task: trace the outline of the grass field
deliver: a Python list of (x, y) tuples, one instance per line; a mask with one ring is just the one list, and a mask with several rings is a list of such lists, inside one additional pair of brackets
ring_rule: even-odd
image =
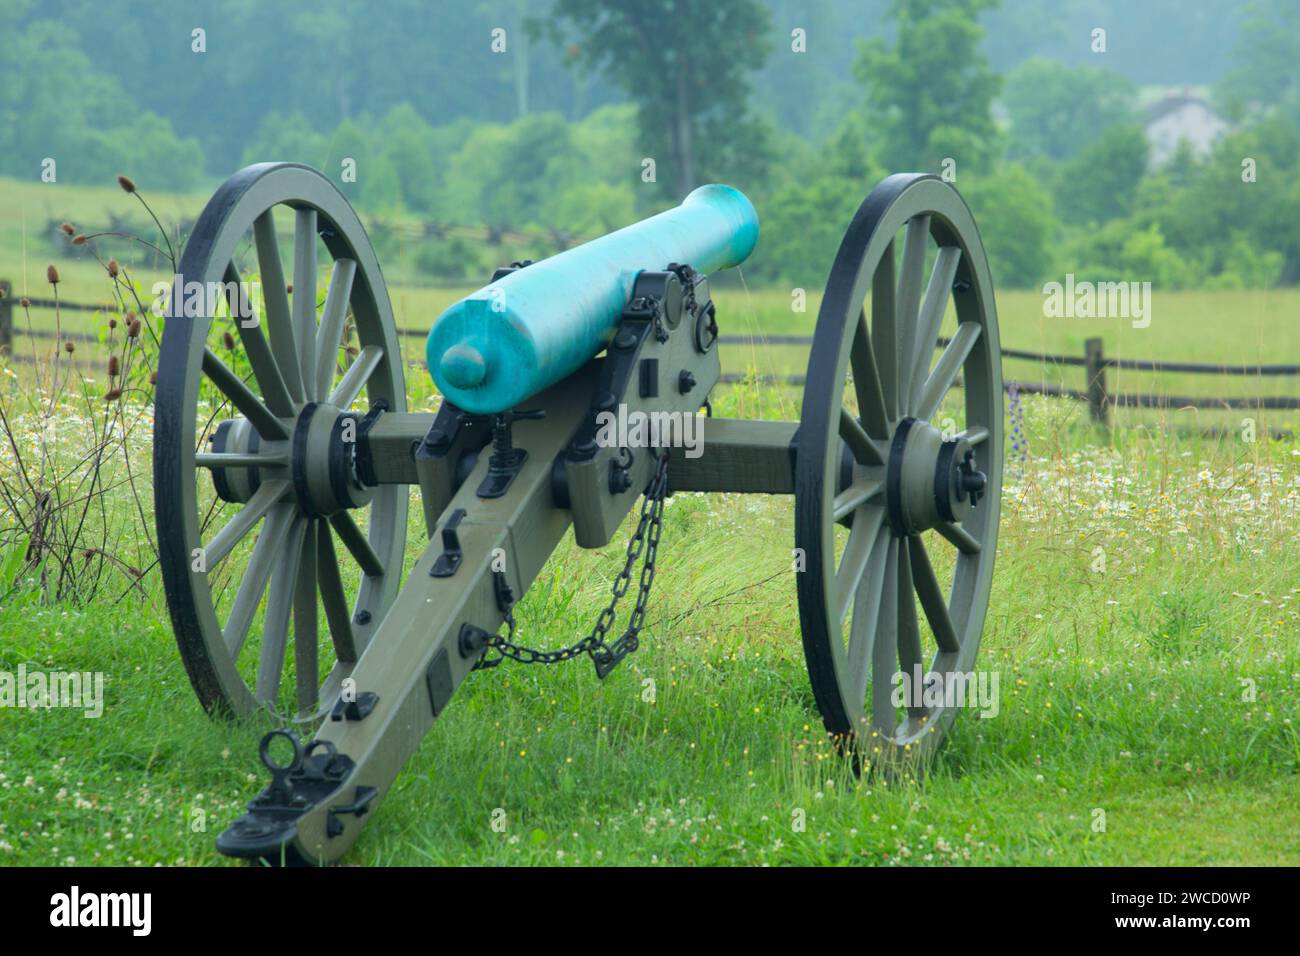
[[(584, 661), (547, 669), (507, 665), (471, 677), (399, 778), (347, 860), (363, 864), (1300, 864), (1300, 440), (1267, 440), (1263, 425), (1297, 431), (1297, 412), (1261, 414), (1258, 441), (1244, 442), (1235, 427), (1245, 413), (1221, 416), (1234, 430), (1207, 438), (1186, 412), (1132, 419), (1108, 433), (1091, 427), (1081, 404), (1024, 396), (1021, 407), (1027, 451), (1008, 460), (998, 561), (979, 665), (1001, 677), (998, 715), (962, 714), (947, 746), (924, 781), (856, 780), (822, 734), (802, 658), (794, 592), (790, 501), (778, 497), (678, 495), (669, 506), (643, 646), (603, 683)], [(254, 750), (271, 717), (232, 723), (209, 720), (198, 707), (175, 649), (155, 572), (144, 577), (144, 594), (110, 592), (88, 607), (44, 604), (18, 569), (21, 542), (0, 548), (0, 672), (28, 668), (103, 672), (104, 715), (88, 720), (78, 710), (0, 710), (0, 864), (219, 863), (213, 839), (266, 782)], [(1157, 295), (1151, 327), (1137, 330), (1118, 320), (1045, 320), (1037, 292), (999, 296), (1004, 346), (1081, 355), (1083, 338), (1101, 333), (1111, 355), (1245, 364), (1300, 361), (1300, 293), (1288, 292)], [(584, 551), (566, 540), (518, 611), (526, 639), (567, 644), (590, 628), (621, 560), (626, 528), (604, 550)], [(811, 332), (817, 308), (791, 313), (788, 291), (722, 287), (717, 293), (725, 332)], [(726, 416), (797, 418), (798, 389), (743, 386), (720, 391), (715, 411)], [(1295, 395), (1295, 379), (1164, 378), (1120, 383), (1122, 389)], [(401, 325), (424, 326), (457, 292), (399, 286), (392, 294)], [(730, 368), (762, 373), (803, 370), (795, 351), (735, 351)], [(88, 266), (63, 266), (66, 298), (84, 302), (106, 283)], [(1007, 365), (1006, 375), (1052, 382), (1055, 370)], [(0, 277), (13, 277), (12, 243), (0, 239)], [(407, 554), (418, 554), (423, 531), (412, 515)], [(136, 519), (124, 495), (114, 513), (125, 526)], [(1081, 370), (1066, 369), (1064, 383), (1080, 388)], [(140, 436), (136, 450), (147, 473), (148, 442)]]

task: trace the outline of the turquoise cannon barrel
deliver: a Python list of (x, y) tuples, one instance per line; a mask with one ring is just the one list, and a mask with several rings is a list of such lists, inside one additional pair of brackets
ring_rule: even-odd
[(758, 240), (758, 219), (752, 204), (742, 193), (728, 186), (713, 184), (696, 188), (679, 206), (516, 271), (452, 305), (435, 320), (427, 340), (427, 364), (439, 389), (457, 406), (472, 413), (491, 414), (507, 410), (576, 370), (607, 345), (640, 271), (660, 271), (673, 263), (688, 264), (704, 275), (738, 265), (750, 255)]

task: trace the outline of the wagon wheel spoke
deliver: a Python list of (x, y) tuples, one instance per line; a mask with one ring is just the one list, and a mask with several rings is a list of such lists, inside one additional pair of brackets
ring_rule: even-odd
[(374, 577), (382, 576), (385, 572), (383, 564), (365, 535), (348, 512), (343, 511), (330, 515), (329, 522), (364, 574)]
[(336, 371), (339, 349), (357, 264), (352, 259), (337, 259), (334, 263), (315, 342), (316, 359), (315, 380), (315, 395), (319, 397), (327, 394)]
[(341, 409), (346, 409), (351, 406), (383, 359), (383, 351), (379, 346), (369, 345), (363, 347), (328, 399), (329, 404)]
[(981, 544), (965, 528), (958, 524), (950, 522), (941, 522), (935, 526), (935, 530), (943, 537), (955, 546), (963, 555), (974, 555), (981, 552)]
[(898, 288), (896, 302), (896, 348), (898, 407), (900, 416), (908, 414), (911, 410), (912, 372), (925, 261), (929, 240), (930, 216), (915, 216), (908, 222), (905, 231), (903, 256), (898, 278)]
[(850, 354), (850, 359), (860, 418), (871, 438), (882, 441), (888, 439), (888, 414), (865, 308), (859, 313)]
[(255, 695), (260, 703), (273, 705), (278, 697), (284, 664), (290, 620), (298, 578), (298, 569), (301, 558), (308, 519), (298, 513), (293, 519), (283, 559), (272, 574), (264, 621), (263, 637), (257, 673)]
[(223, 632), (227, 648), (232, 658), (238, 658), (257, 609), (261, 602), (277, 558), (281, 555), (284, 543), (292, 523), (295, 507), (286, 503), (273, 508), (266, 519), (245, 570)]
[(871, 339), (873, 343), (879, 379), (883, 395), (886, 415), (891, 421), (899, 417), (897, 312), (895, 306), (896, 288), (895, 284), (894, 243), (890, 242), (883, 254), (872, 279), (871, 305)]
[(959, 371), (981, 335), (981, 327), (977, 322), (967, 321), (961, 323), (922, 387), (921, 394), (914, 411), (916, 417), (927, 421), (931, 419), (954, 382)]
[(867, 433), (858, 419), (847, 408), (840, 406), (840, 436), (847, 444), (855, 460), (862, 465), (879, 467), (886, 463), (880, 450)]
[(264, 481), (248, 501), (210, 541), (203, 550), (205, 566), (209, 572), (216, 567), (271, 508), (277, 503), (289, 486), (286, 480)]
[(908, 543), (915, 589), (926, 617), (941, 652), (952, 653), (959, 651), (959, 641), (948, 610), (947, 601), (941, 589), (922, 539), (918, 534), (908, 537)]
[(833, 517), (835, 521), (839, 521), (854, 511), (860, 506), (877, 497), (883, 491), (884, 483), (880, 479), (863, 479), (857, 481), (835, 496), (833, 503)]
[(359, 658), (359, 651), (351, 624), (351, 616), (328, 521), (322, 519), (317, 522), (316, 532), (318, 583), (328, 625), (338, 661), (345, 663), (355, 663)]
[(983, 426), (972, 426), (954, 436), (958, 439), (963, 439), (969, 442), (971, 446), (975, 447), (983, 443), (989, 436), (989, 429)]
[(317, 549), (316, 538), (318, 521), (308, 520), (305, 524), (304, 539), (299, 557), (293, 602), (295, 675), (297, 708), (300, 716), (308, 716), (316, 710), (319, 678), (319, 636), (317, 602)]
[(961, 258), (961, 248), (954, 246), (943, 246), (938, 249), (923, 304), (917, 322), (917, 333), (912, 370), (912, 407), (918, 407), (921, 396), (921, 386), (925, 379), (950, 297), (952, 287)]
[(272, 212), (268, 209), (254, 220), (254, 240), (262, 283), (263, 297), (272, 351), (288, 391), (295, 402), (306, 401), (297, 344), (295, 338), (286, 284)]
[(867, 572), (859, 583), (855, 597), (847, 657), (849, 673), (853, 678), (852, 699), (865, 703), (868, 680), (871, 674), (873, 647), (877, 632), (886, 570), (886, 555), (894, 540), (891, 534), (882, 529), (877, 531), (868, 563)]
[(925, 708), (916, 704), (914, 695), (918, 693), (920, 688), (916, 686), (915, 677), (919, 672), (924, 680), (925, 666), (913, 587), (913, 578), (909, 548), (904, 545), (904, 539), (899, 539), (897, 544), (898, 550), (898, 609), (899, 613), (898, 636), (898, 669), (911, 683), (903, 683), (912, 691), (907, 702), (908, 713), (915, 718), (924, 714)]
[(289, 430), (227, 365), (209, 349), (205, 346), (202, 363), (203, 371), (213, 383), (255, 427), (261, 437), (266, 440), (288, 440)]
[(883, 521), (884, 509), (880, 507), (868, 507), (857, 513), (836, 576), (835, 584), (836, 606), (839, 622), (843, 621), (847, 615), (857, 589), (857, 585), (866, 569), (876, 535)]
[[(267, 405), (278, 417), (290, 417), (293, 413), (292, 402), (282, 373), (263, 331), (261, 322), (249, 297), (244, 294), (245, 286), (240, 272), (233, 261), (227, 265), (225, 278), (227, 302), (231, 316), (236, 326), (244, 351), (248, 358), (256, 380)], [(232, 295), (232, 289), (239, 295)]]
[(898, 605), (898, 540), (890, 535), (885, 553), (883, 579), (874, 639), (871, 653), (872, 663), (871, 711), (873, 725), (883, 734), (893, 734), (896, 722), (896, 714), (893, 699), (893, 678), (897, 665), (898, 631), (899, 624)]
[(304, 386), (304, 396), (307, 401), (318, 400), (320, 396), (315, 390), (316, 378), (316, 340), (317, 214), (313, 208), (296, 209), (295, 219), (292, 323), (300, 365), (300, 373)]

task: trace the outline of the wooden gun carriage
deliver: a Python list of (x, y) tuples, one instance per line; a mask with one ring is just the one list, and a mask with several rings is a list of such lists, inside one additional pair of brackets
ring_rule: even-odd
[[(265, 163), (242, 170), (215, 193), (185, 246), (175, 286), (218, 284), (230, 300), (195, 316), (174, 303), (165, 326), (157, 385), (154, 457), (157, 526), (168, 606), (183, 660), (202, 704), (212, 713), (239, 715), (270, 708), (292, 728), (265, 735), (260, 750), (273, 782), (217, 840), (222, 853), (277, 862), (329, 863), (344, 855), (424, 735), (471, 672), (507, 661), (548, 662), (588, 654), (602, 677), (637, 646), (667, 494), (688, 491), (793, 495), (793, 576), (809, 676), (825, 726), (862, 768), (924, 761), (940, 744), (957, 708), (895, 698), (898, 674), (944, 683), (973, 668), (990, 592), (1000, 499), (1003, 410), (996, 313), (987, 262), (970, 211), (953, 187), (929, 175), (892, 175), (871, 192), (848, 225), (821, 300), (798, 423), (704, 418), (698, 457), (679, 446), (678, 425), (699, 414), (720, 378), (717, 314), (706, 276), (742, 262), (758, 240), (758, 220), (747, 198), (725, 186), (704, 186), (677, 208), (546, 260), (499, 269), (489, 285), (438, 317), (428, 339), (429, 367), (445, 398), (436, 413), (408, 412), (398, 333), (378, 262), (357, 216), (334, 184), (306, 166)], [(638, 580), (630, 621), (616, 631), (613, 603), (587, 638), (562, 650), (531, 650), (513, 642), (513, 611), (569, 528), (582, 548), (605, 546), (641, 502), (615, 599)], [(620, 444), (601, 429), (618, 410), (658, 414), (671, 425), (655, 445)], [(402, 583), (410, 485), (418, 487), (428, 542)], [(252, 310), (234, 291), (255, 268), (262, 286), (260, 309)], [(293, 222), (293, 249), (282, 261), (273, 209)], [(944, 315), (955, 312), (956, 326), (935, 358)], [(959, 405), (942, 405), (955, 384), (963, 391)], [(223, 354), (222, 329), (236, 341)]]

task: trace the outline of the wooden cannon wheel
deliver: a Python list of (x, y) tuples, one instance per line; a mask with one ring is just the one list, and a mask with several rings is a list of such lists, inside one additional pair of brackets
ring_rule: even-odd
[[(163, 337), (157, 384), (154, 441), (155, 507), (162, 577), (180, 654), (200, 700), (209, 711), (245, 714), (262, 707), (296, 712), (298, 720), (319, 719), (322, 701), (332, 701), (398, 591), (409, 501), (405, 486), (365, 489), (349, 475), (345, 441), (354, 438), (361, 414), (382, 400), (391, 412), (405, 412), (403, 367), (394, 319), (377, 259), (358, 218), (338, 189), (318, 172), (296, 164), (262, 164), (246, 168), (226, 182), (209, 201), (185, 247)], [(286, 283), (272, 210), (293, 223), (292, 293)], [(255, 317), (229, 293), (254, 270), (260, 274), (262, 314)], [(282, 685), (292, 657), (293, 704), (284, 708)], [(318, 263), (330, 265), (328, 290), (318, 303)], [(320, 639), (322, 608), (330, 647)]]
[[(961, 705), (961, 677), (972, 672), (988, 603), (996, 548), (1002, 469), (1003, 407), (997, 322), (989, 268), (971, 212), (956, 191), (934, 176), (909, 174), (888, 177), (865, 199), (848, 228), (831, 270), (817, 321), (796, 442), (795, 487), (795, 542), (807, 565), (796, 577), (804, 648), (814, 694), (826, 728), (870, 766), (918, 765), (939, 746)], [(932, 692), (895, 695), (899, 675), (920, 672)], [(958, 321), (947, 345), (931, 365), (950, 300)], [(964, 401), (959, 409), (943, 403), (959, 377)]]

